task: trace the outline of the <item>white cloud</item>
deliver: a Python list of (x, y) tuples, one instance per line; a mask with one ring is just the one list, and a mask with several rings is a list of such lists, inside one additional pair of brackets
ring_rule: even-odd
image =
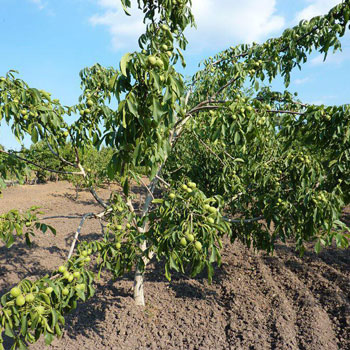
[(294, 84), (299, 85), (301, 85), (306, 83), (310, 81), (310, 77), (306, 77), (304, 78), (296, 79), (294, 80)]
[(283, 17), (276, 14), (276, 0), (246, 0), (241, 2), (229, 0), (222, 0), (219, 2), (216, 0), (193, 0), (193, 11), (196, 21), (198, 29), (196, 31), (192, 30), (189, 36), (191, 41), (195, 42), (200, 48), (205, 49), (216, 47), (230, 46), (239, 43), (249, 43), (253, 41), (259, 42), (271, 34), (280, 31), (283, 27), (286, 21)]
[(46, 5), (42, 0), (30, 0), (31, 2), (37, 5), (40, 10), (44, 8)]
[[(193, 0), (193, 11), (196, 21), (198, 29), (187, 30), (187, 35), (193, 49), (195, 47), (200, 50), (205, 49), (220, 48), (244, 42), (260, 41), (273, 33), (281, 30), (285, 23), (284, 18), (276, 14), (276, 4), (277, 0), (246, 0), (242, 2), (227, 0)], [(142, 22), (143, 17), (141, 11), (135, 9), (135, 0), (132, 0), (134, 11), (133, 9), (131, 18), (125, 15), (120, 4), (120, 0), (96, 0), (102, 9), (102, 13), (96, 14), (90, 18), (90, 22), (94, 25), (103, 25), (107, 27), (112, 37), (112, 44), (115, 49), (119, 49), (129, 47), (136, 47), (138, 37), (144, 30), (144, 26)]]
[(310, 4), (302, 10), (296, 14), (296, 21), (298, 22), (303, 19), (309, 20), (313, 17), (326, 14), (330, 9), (340, 3), (340, 0), (306, 0), (306, 2)]
[(102, 7), (103, 13), (93, 15), (90, 19), (90, 23), (93, 25), (103, 25), (107, 27), (112, 39), (112, 45), (115, 50), (130, 48), (137, 48), (137, 39), (144, 31), (144, 25), (142, 22), (143, 17), (141, 11), (137, 10), (135, 5), (135, 1), (133, 0), (133, 7), (131, 11), (131, 16), (127, 16), (122, 8), (120, 0), (98, 0), (98, 4)]

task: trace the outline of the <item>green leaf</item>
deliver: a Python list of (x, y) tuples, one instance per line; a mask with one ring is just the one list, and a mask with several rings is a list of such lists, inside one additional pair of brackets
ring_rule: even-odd
[(316, 253), (319, 254), (321, 250), (321, 244), (320, 240), (317, 240), (317, 241), (314, 248)]
[(44, 333), (44, 337), (45, 343), (46, 345), (50, 345), (51, 343), (54, 339), (54, 335), (50, 333), (45, 329)]
[(177, 272), (179, 271), (178, 267), (171, 254), (170, 254), (169, 258), (170, 264), (170, 268), (171, 268), (177, 271)]
[(24, 337), (26, 335), (27, 331), (27, 319), (26, 315), (23, 315), (21, 319), (21, 333)]
[(126, 72), (127, 65), (130, 59), (131, 59), (131, 55), (130, 53), (126, 53), (122, 58), (120, 62), (120, 68), (122, 73), (126, 78), (127, 76), (127, 70)]
[(123, 191), (126, 196), (130, 195), (129, 194), (129, 183), (128, 178), (126, 178), (123, 184)]
[(116, 80), (118, 75), (116, 74), (114, 74), (110, 79), (108, 83), (108, 86), (109, 90), (113, 90), (115, 83)]
[(15, 337), (13, 332), (8, 323), (9, 322), (5, 322), (5, 335), (11, 338), (14, 338)]

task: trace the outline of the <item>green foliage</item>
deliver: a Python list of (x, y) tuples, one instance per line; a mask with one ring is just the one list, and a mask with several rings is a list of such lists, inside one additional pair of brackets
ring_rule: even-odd
[[(46, 276), (34, 282), (26, 279), (22, 281), (8, 293), (4, 294), (1, 298), (0, 321), (0, 325), (4, 332), (7, 336), (14, 339), (14, 343), (11, 349), (26, 349), (28, 343), (31, 344), (37, 341), (44, 334), (45, 343), (48, 345), (53, 341), (54, 337), (62, 337), (62, 329), (65, 323), (64, 315), (76, 308), (78, 299), (84, 301), (88, 298), (94, 295), (93, 280), (93, 276), (92, 272), (88, 270), (87, 256), (77, 255), (68, 262), (65, 268), (64, 272), (53, 273), (52, 277)], [(0, 334), (0, 349), (5, 349), (2, 345), (2, 334)]]
[(34, 231), (39, 229), (42, 233), (46, 233), (48, 229), (54, 234), (56, 234), (56, 230), (51, 226), (40, 222), (37, 215), (42, 213), (38, 211), (39, 207), (32, 207), (24, 213), (21, 213), (17, 210), (12, 210), (7, 213), (0, 215), (0, 240), (4, 243), (7, 248), (11, 247), (15, 241), (16, 236), (21, 238), (24, 237), (27, 245), (31, 246), (31, 236), (35, 235)]
[[(142, 274), (149, 259), (154, 255), (165, 264), (165, 275), (170, 281), (171, 269), (194, 276), (206, 268), (210, 282), (213, 274), (213, 263), (220, 263), (221, 236), (226, 235), (233, 241), (238, 238), (247, 245), (272, 253), (276, 240), (294, 239), (297, 248), (303, 255), (305, 242), (314, 241), (316, 251), (335, 240), (338, 247), (348, 247), (349, 229), (340, 220), (342, 207), (350, 202), (349, 191), (349, 106), (333, 107), (305, 105), (287, 91), (280, 93), (261, 86), (267, 78), (270, 82), (280, 73), (288, 87), (292, 69), (307, 61), (307, 55), (315, 50), (327, 56), (330, 49), (338, 50), (350, 18), (350, 1), (343, 1), (324, 16), (319, 16), (287, 30), (278, 38), (268, 40), (264, 43), (232, 47), (203, 62), (203, 69), (195, 74), (190, 84), (186, 84), (174, 66), (179, 61), (185, 66), (182, 50), (186, 48), (185, 27), (194, 24), (190, 0), (138, 0), (138, 6), (143, 12), (147, 30), (139, 39), (140, 51), (124, 54), (118, 68), (105, 68), (98, 64), (81, 71), (81, 85), (83, 92), (75, 106), (63, 107), (46, 92), (32, 88), (14, 76), (13, 70), (0, 79), (0, 118), (12, 125), (13, 134), (20, 140), (27, 132), (35, 145), (25, 154), (35, 163), (41, 159), (78, 185), (92, 188), (108, 178), (120, 180), (124, 194), (111, 196), (109, 206), (102, 203), (108, 227), (101, 240), (80, 243), (77, 254), (59, 274), (33, 282), (24, 281), (14, 290), (2, 297), (1, 324), (5, 333), (16, 338), (15, 347), (23, 348), (43, 334), (47, 343), (51, 343), (54, 335), (60, 336), (63, 314), (75, 307), (77, 300), (93, 295), (92, 274), (83, 266), (90, 263), (90, 253), (96, 254), (100, 272), (104, 267), (118, 277), (136, 267), (138, 274)], [(140, 180), (141, 171), (148, 177), (146, 198), (141, 210), (135, 210), (129, 188), (132, 179)], [(4, 222), (7, 232), (22, 232), (10, 222), (22, 224), (26, 221), (15, 211)], [(79, 114), (77, 121), (68, 126), (64, 121), (64, 115)], [(5, 173), (11, 157), (4, 154), (0, 172)], [(156, 191), (159, 177), (170, 190)], [(131, 0), (121, 0), (125, 13), (131, 7)], [(71, 176), (79, 168), (77, 180)], [(11, 243), (11, 239), (4, 235), (4, 240)], [(155, 193), (157, 198), (150, 202)]]
[(209, 282), (212, 279), (214, 262), (221, 263), (220, 250), (222, 248), (221, 237), (225, 234), (230, 234), (230, 226), (224, 219), (221, 212), (224, 204), (222, 198), (218, 196), (211, 198), (207, 198), (202, 191), (196, 188), (196, 184), (192, 182), (180, 186), (177, 191), (173, 191), (169, 195), (162, 199), (155, 199), (153, 203), (159, 203), (159, 205), (155, 210), (151, 211), (148, 218), (150, 222), (150, 227), (146, 234), (146, 237), (150, 243), (149, 250), (155, 252), (158, 260), (165, 258), (165, 275), (170, 281), (171, 277), (171, 269), (184, 273), (189, 272), (194, 277), (205, 268), (207, 268)]

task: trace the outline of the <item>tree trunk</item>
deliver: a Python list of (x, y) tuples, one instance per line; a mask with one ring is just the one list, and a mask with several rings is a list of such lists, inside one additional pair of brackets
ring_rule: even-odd
[(135, 273), (134, 282), (134, 298), (135, 304), (141, 306), (145, 306), (144, 295), (144, 287), (143, 283), (144, 275), (144, 270), (141, 270), (138, 265)]
[[(142, 257), (143, 263), (143, 268), (141, 269), (139, 264), (137, 265), (134, 278), (134, 299), (136, 305), (145, 306), (144, 295), (144, 273), (146, 269), (148, 263), (152, 258), (155, 252), (151, 252), (148, 257)], [(163, 162), (158, 169), (157, 174), (150, 184), (150, 193), (147, 194), (143, 207), (142, 212), (142, 217), (147, 215), (152, 200), (153, 194), (158, 183), (158, 176), (160, 176), (163, 167), (167, 159), (166, 156)], [(172, 131), (170, 135), (170, 143), (173, 147), (177, 136), (181, 131), (184, 126), (191, 116), (189, 115), (176, 127)], [(147, 248), (147, 243), (145, 240), (140, 246), (143, 253)], [(193, 89), (190, 89), (187, 94), (185, 100), (185, 105), (187, 105), (189, 97)], [(146, 232), (147, 228), (145, 225), (140, 231)]]

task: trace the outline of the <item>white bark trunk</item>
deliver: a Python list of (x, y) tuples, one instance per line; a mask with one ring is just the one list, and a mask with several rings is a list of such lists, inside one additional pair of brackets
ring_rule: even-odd
[(145, 306), (144, 295), (143, 276), (143, 272), (138, 266), (135, 273), (134, 282), (134, 296), (135, 304), (139, 306)]
[[(148, 257), (143, 256), (143, 260), (144, 266), (141, 270), (139, 264), (136, 268), (134, 279), (134, 299), (136, 305), (145, 306), (144, 293), (144, 272), (148, 263), (152, 258), (155, 252), (151, 252)], [(151, 202), (153, 198), (153, 194), (159, 180), (160, 175), (163, 167), (166, 161), (167, 157), (166, 157), (163, 162), (158, 169), (157, 173), (150, 186), (149, 191), (146, 197), (142, 211), (142, 218), (148, 213)], [(173, 147), (176, 136), (182, 129), (185, 124), (191, 116), (187, 116), (177, 127), (172, 130), (170, 137), (170, 142)], [(146, 241), (139, 245), (143, 253), (147, 249), (147, 245)], [(187, 93), (185, 101), (185, 105), (187, 105), (189, 97), (192, 91), (192, 88)], [(140, 231), (146, 232), (147, 228), (145, 225), (143, 228), (139, 229), (139, 233)]]

